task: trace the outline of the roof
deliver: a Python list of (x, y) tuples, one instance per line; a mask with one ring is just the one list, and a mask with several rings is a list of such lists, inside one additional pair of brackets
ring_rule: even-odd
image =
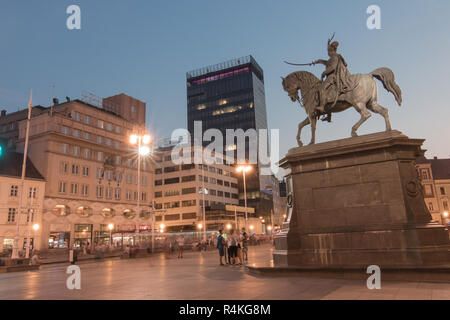
[(421, 157), (416, 160), (416, 163), (421, 164), (430, 164), (431, 166), (433, 177), (435, 180), (439, 180), (450, 179), (450, 159), (440, 159), (436, 158), (432, 159), (427, 159), (423, 157)]
[(251, 64), (263, 75), (263, 71), (252, 55), (246, 56), (211, 65), (193, 70), (186, 73), (186, 79), (188, 80), (209, 74), (213, 74), (217, 72), (240, 66)]
[[(0, 176), (21, 177), (22, 172), (23, 154), (21, 153), (8, 151), (4, 155), (0, 157)], [(28, 157), (26, 165), (26, 178), (42, 180), (46, 180), (45, 179), (36, 168)]]

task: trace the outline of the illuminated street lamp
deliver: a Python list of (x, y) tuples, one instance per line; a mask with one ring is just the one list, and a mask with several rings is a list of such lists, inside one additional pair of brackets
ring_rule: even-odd
[(241, 171), (243, 175), (244, 190), (244, 194), (245, 212), (245, 230), (247, 230), (248, 218), (247, 200), (246, 185), (246, 173), (250, 171), (253, 168), (249, 165), (241, 165), (236, 168), (236, 171), (240, 173)]
[(33, 230), (36, 231), (39, 229), (39, 224), (34, 224), (33, 226)]
[(108, 228), (110, 231), (110, 246), (112, 246), (112, 231), (114, 227), (114, 226), (111, 222), (109, 225), (108, 223)]
[(251, 224), (249, 228), (251, 229), (249, 230), (251, 230), (255, 229), (254, 228), (253, 224), (252, 226)]
[(150, 135), (143, 133), (145, 134), (131, 134), (129, 138), (130, 145), (137, 145), (138, 147), (137, 151), (138, 157), (138, 187), (137, 194), (138, 192), (137, 203), (137, 213), (135, 218), (136, 220), (136, 231), (135, 229), (136, 237), (136, 242), (138, 241), (139, 235), (139, 225), (140, 211), (140, 207), (141, 191), (140, 193), (141, 179), (140, 175), (141, 167), (141, 157), (146, 156), (150, 153), (150, 149), (148, 145), (150, 144), (151, 140)]
[(200, 222), (197, 226), (197, 228), (201, 230), (203, 227), (203, 226)]
[(232, 227), (231, 224), (227, 224), (226, 227), (229, 231)]
[(446, 218), (450, 217), (449, 216), (449, 212), (448, 211), (444, 211), (443, 213), (443, 217)]

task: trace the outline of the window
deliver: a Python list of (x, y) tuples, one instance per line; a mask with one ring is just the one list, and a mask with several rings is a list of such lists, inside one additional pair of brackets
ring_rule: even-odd
[(448, 202), (446, 201), (444, 201), (443, 204), (444, 210), (449, 210)]
[(88, 177), (89, 175), (89, 167), (84, 166), (82, 169), (83, 175), (83, 176)]
[(217, 179), (217, 184), (219, 185), (223, 185), (223, 180)]
[(79, 171), (79, 165), (73, 164), (72, 167), (72, 174), (77, 175), (78, 175)]
[(168, 190), (164, 192), (164, 195), (167, 197), (173, 196), (177, 196), (180, 195), (180, 191), (178, 190)]
[(15, 222), (16, 212), (16, 208), (9, 208), (8, 211), (8, 222)]
[(138, 199), (138, 194), (136, 190), (134, 193), (134, 200), (137, 201)]
[(91, 117), (87, 115), (86, 115), (84, 119), (85, 123), (89, 125), (91, 124)]
[(155, 180), (154, 185), (155, 183), (155, 187), (156, 186), (162, 185), (162, 180)]
[(65, 134), (66, 135), (70, 134), (69, 133), (69, 128), (64, 126), (62, 127), (61, 128), (61, 133)]
[(440, 187), (440, 191), (441, 195), (445, 195), (446, 193), (445, 188), (444, 187)]
[(431, 202), (429, 202), (428, 205), (429, 210), (432, 211), (434, 210), (433, 203)]
[(69, 153), (69, 145), (67, 144), (62, 144), (62, 153), (67, 154)]
[(104, 172), (102, 168), (97, 168), (97, 179), (102, 179), (104, 175)]
[(182, 193), (183, 195), (188, 194), (196, 193), (196, 187), (193, 187), (189, 188), (184, 188), (182, 189)]
[(112, 180), (113, 178), (113, 172), (111, 170), (107, 170), (106, 172), (106, 176), (107, 180)]
[(111, 146), (112, 144), (112, 140), (108, 138), (106, 138), (105, 141), (106, 145)]
[(103, 129), (104, 129), (104, 122), (102, 120), (98, 120), (97, 123), (97, 127)]
[(118, 134), (122, 133), (121, 132), (121, 127), (117, 126), (115, 128), (115, 132)]
[(10, 196), (17, 197), (18, 193), (18, 186), (16, 185), (12, 185), (10, 189)]
[(145, 186), (147, 185), (147, 178), (148, 177), (144, 176), (142, 178), (142, 185)]
[(226, 198), (230, 198), (230, 193), (229, 192), (225, 192), (224, 194)]
[(60, 170), (62, 174), (67, 174), (68, 172), (68, 163), (64, 162), (61, 162), (60, 168), (62, 169)]
[[(174, 177), (176, 178), (172, 178), (166, 179), (164, 180), (164, 184), (167, 184), (165, 185), (170, 184), (178, 183), (180, 182), (179, 179), (180, 181), (179, 177)], [(156, 184), (156, 181), (155, 182)]]
[(82, 196), (88, 196), (88, 194), (89, 186), (87, 185), (82, 185)]
[(106, 123), (106, 130), (111, 131), (112, 131), (112, 124), (110, 123)]
[(183, 176), (182, 178), (182, 182), (186, 182), (195, 181), (195, 175), (191, 175), (189, 176)]
[(208, 179), (210, 179), (210, 183), (212, 184), (216, 184), (216, 179), (211, 177)]
[(90, 140), (90, 133), (86, 132), (83, 133), (83, 138), (87, 140)]
[(71, 193), (72, 195), (76, 195), (78, 192), (78, 184), (74, 183), (71, 183)]
[(89, 149), (84, 149), (84, 158), (86, 159), (90, 159), (91, 157), (91, 150)]
[(161, 168), (157, 168), (156, 170), (155, 168), (155, 174), (162, 174), (162, 169)]
[(164, 170), (165, 173), (174, 172), (175, 172), (179, 170), (179, 166), (173, 166), (169, 167), (165, 167)]
[(131, 184), (132, 182), (132, 175), (128, 174), (126, 178), (126, 180), (127, 184)]
[(132, 113), (136, 113), (136, 107), (135, 106), (131, 106), (131, 111)]
[(79, 156), (80, 154), (80, 147), (78, 146), (74, 146), (73, 151), (74, 156)]
[(195, 199), (193, 200), (188, 200), (182, 201), (182, 207), (196, 206), (194, 205), (196, 205), (196, 201)]
[(209, 191), (210, 195), (215, 196), (216, 196), (216, 190), (210, 189)]
[(81, 121), (81, 114), (77, 112), (74, 112), (74, 119), (77, 121)]
[(120, 200), (121, 196), (121, 189), (117, 188), (115, 190), (115, 198), (116, 200)]
[(222, 197), (223, 197), (223, 191), (218, 190), (217, 192), (217, 196)]
[(121, 156), (116, 156), (115, 159), (115, 164), (117, 165), (121, 165)]
[(36, 198), (37, 189), (35, 186), (34, 188), (32, 187), (29, 188), (28, 198)]
[(195, 164), (182, 164), (182, 170), (188, 170), (193, 169), (195, 168)]
[(141, 199), (142, 201), (146, 201), (147, 199), (147, 193), (146, 192), (142, 192)]
[(108, 187), (107, 189), (106, 187), (106, 197), (107, 199), (111, 199), (112, 197), (112, 188)]
[(66, 193), (66, 182), (59, 182), (59, 193)]
[(96, 189), (96, 195), (98, 198), (102, 198), (103, 196), (103, 186), (97, 186)]
[(163, 197), (162, 196), (162, 191), (158, 191), (154, 193), (154, 197), (157, 198)]
[(230, 182), (226, 181), (224, 181), (224, 186), (229, 187), (230, 186)]
[(102, 144), (103, 142), (103, 137), (101, 136), (97, 136), (97, 142), (98, 144)]
[(158, 209), (162, 209), (162, 203), (155, 203), (154, 207), (155, 205), (155, 209), (160, 210)]
[(74, 137), (79, 138), (80, 136), (80, 131), (76, 129), (72, 129), (74, 130), (72, 132)]
[(120, 149), (121, 145), (122, 144), (118, 141), (114, 141), (114, 147), (118, 149)]
[(99, 161), (103, 161), (103, 152), (97, 152), (97, 160)]
[(213, 173), (215, 172), (215, 168), (213, 167), (209, 167), (209, 171)]
[(126, 194), (126, 200), (131, 200), (132, 199), (132, 195), (131, 191), (127, 191)]
[(27, 223), (30, 222), (30, 218), (31, 218), (31, 222), (35, 221), (34, 220), (34, 209), (28, 209), (27, 216)]
[(433, 196), (433, 193), (432, 186), (428, 184), (424, 185), (424, 195), (427, 196)]

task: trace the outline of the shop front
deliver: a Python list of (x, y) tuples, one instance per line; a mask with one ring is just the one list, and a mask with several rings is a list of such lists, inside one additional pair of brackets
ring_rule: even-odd
[(93, 225), (91, 224), (75, 224), (74, 227), (74, 247), (80, 248), (84, 246), (89, 246), (92, 242), (92, 233)]

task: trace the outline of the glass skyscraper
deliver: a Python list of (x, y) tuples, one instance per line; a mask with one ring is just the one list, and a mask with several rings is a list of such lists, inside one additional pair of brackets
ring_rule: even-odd
[[(241, 129), (245, 131), (249, 129), (267, 129), (267, 117), (265, 100), (264, 79), (263, 71), (254, 58), (250, 55), (187, 72), (186, 76), (187, 86), (187, 107), (188, 129), (193, 139), (194, 135), (194, 121), (202, 121), (202, 132), (212, 128), (221, 130), (224, 140), (224, 151), (235, 149), (235, 143), (226, 145), (226, 129)], [(259, 216), (269, 216), (273, 208), (272, 196), (274, 184), (274, 176), (261, 176), (258, 164), (253, 166), (253, 170), (246, 175), (248, 206), (254, 207)], [(239, 180), (240, 205), (244, 205), (243, 183)], [(246, 159), (248, 159), (248, 143), (246, 143)], [(202, 145), (207, 146), (211, 142), (205, 141)], [(241, 181), (243, 178), (238, 176)]]

